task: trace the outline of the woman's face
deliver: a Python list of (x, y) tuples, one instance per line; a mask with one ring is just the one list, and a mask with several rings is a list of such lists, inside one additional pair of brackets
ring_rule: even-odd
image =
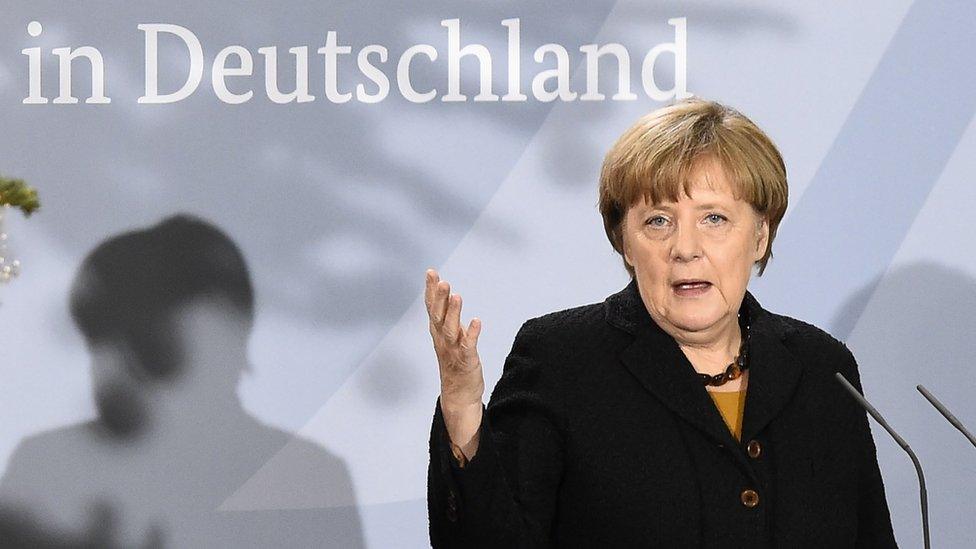
[[(732, 189), (721, 165), (712, 159), (704, 159), (690, 172), (690, 197), (680, 193), (679, 201), (650, 204), (642, 199), (627, 211), (623, 224), (623, 242), (625, 259), (634, 269), (641, 296), (652, 319), (663, 329), (682, 343), (707, 344), (727, 335), (736, 324), (737, 314), (755, 263), (763, 257), (768, 237), (768, 223), (750, 204), (733, 196)], [(692, 285), (678, 284), (684, 281), (701, 281)]]

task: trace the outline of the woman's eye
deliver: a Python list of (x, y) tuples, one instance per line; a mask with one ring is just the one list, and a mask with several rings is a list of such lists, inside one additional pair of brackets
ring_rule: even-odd
[(649, 225), (657, 227), (663, 226), (662, 222), (666, 222), (665, 218), (661, 216), (656, 216), (649, 219), (646, 223)]
[(713, 214), (709, 214), (706, 218), (710, 223), (717, 224), (727, 220), (725, 217), (719, 214)]

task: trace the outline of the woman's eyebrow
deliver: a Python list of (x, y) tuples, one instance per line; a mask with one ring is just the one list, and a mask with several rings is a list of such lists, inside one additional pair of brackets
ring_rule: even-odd
[(653, 210), (659, 210), (672, 211), (673, 209), (672, 203), (656, 203), (658, 204), (648, 205), (644, 209), (648, 211)]
[[(695, 206), (695, 210), (722, 209), (727, 209), (729, 205), (719, 202), (707, 202), (709, 203), (700, 204)], [(649, 205), (644, 208), (647, 210), (656, 210), (673, 211), (673, 203), (660, 203), (653, 205)]]
[(710, 203), (701, 204), (695, 207), (698, 210), (703, 210), (719, 208), (726, 208), (725, 204), (714, 202), (708, 202)]

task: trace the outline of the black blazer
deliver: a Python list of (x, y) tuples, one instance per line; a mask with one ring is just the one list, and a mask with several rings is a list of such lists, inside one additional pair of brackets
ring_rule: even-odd
[(866, 414), (833, 376), (838, 370), (860, 390), (857, 364), (847, 346), (812, 325), (764, 310), (748, 290), (741, 306), (751, 319), (750, 366), (741, 442), (735, 440), (677, 342), (650, 319), (634, 280), (625, 289), (598, 303), (551, 313), (523, 323), (483, 416), (478, 453), (463, 470), (454, 462), (438, 400), (431, 430), (428, 478), (428, 508), (431, 543), (436, 547), (806, 547), (896, 547), (875, 449)]

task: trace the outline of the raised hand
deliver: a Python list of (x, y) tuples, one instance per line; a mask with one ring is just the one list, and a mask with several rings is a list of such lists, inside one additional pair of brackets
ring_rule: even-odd
[(478, 435), (482, 412), (482, 401), (485, 387), (482, 365), (476, 348), (481, 329), (480, 319), (474, 317), (466, 330), (460, 321), (461, 295), (450, 293), (450, 283), (441, 280), (436, 270), (428, 269), (426, 273), (425, 302), (429, 318), (429, 328), (439, 366), (441, 385), (440, 405), (451, 440), (459, 446), (468, 459), (472, 458), (477, 449)]

